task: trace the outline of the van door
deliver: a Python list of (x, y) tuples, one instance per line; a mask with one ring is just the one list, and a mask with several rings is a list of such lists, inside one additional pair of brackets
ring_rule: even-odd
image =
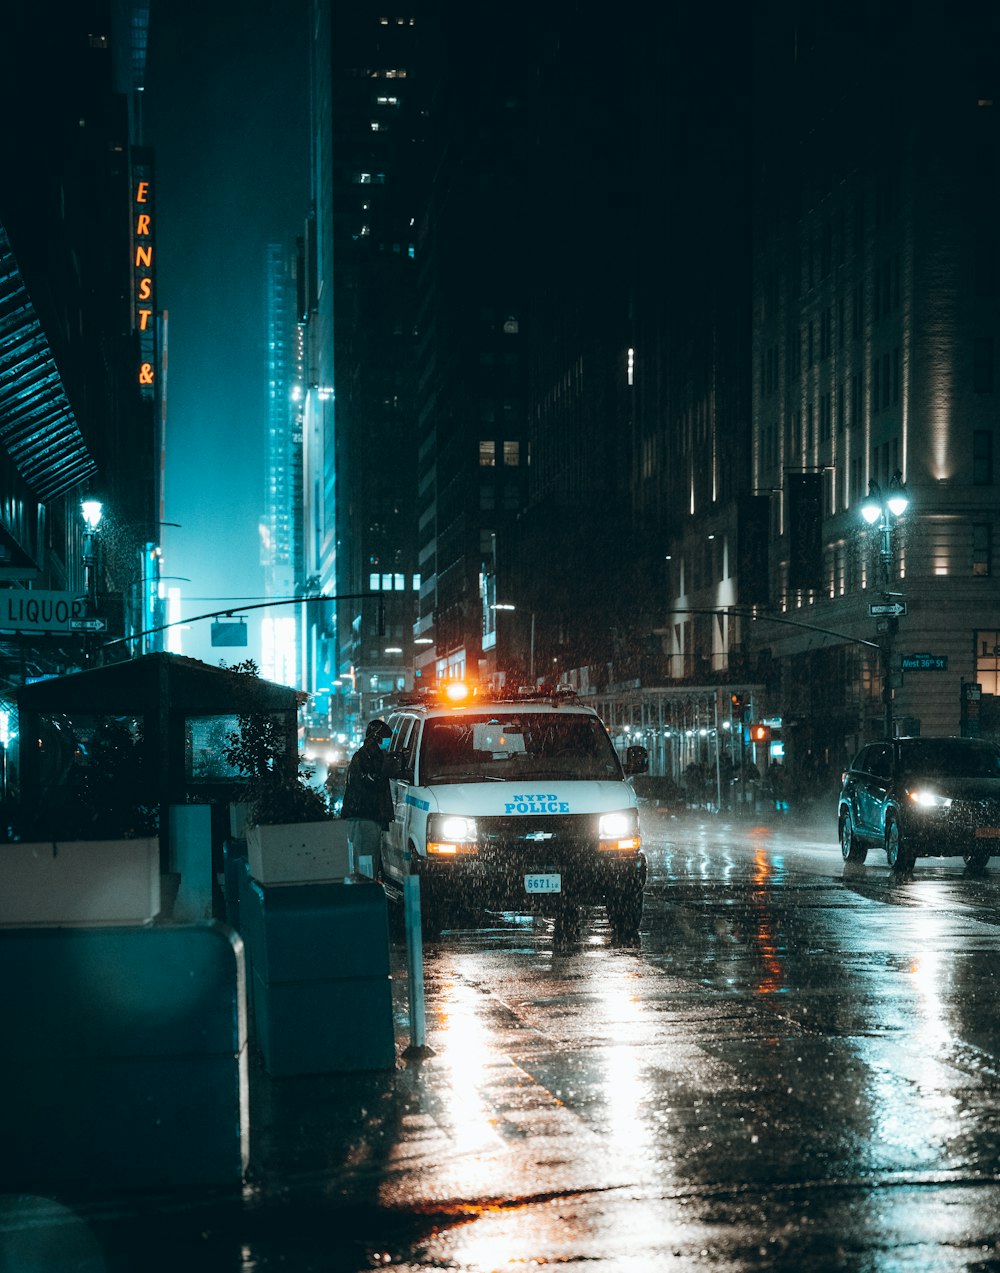
[(383, 870), (397, 881), (405, 874), (405, 862), (404, 853), (407, 831), (406, 821), (408, 808), (406, 797), (413, 780), (413, 749), (418, 732), (416, 718), (406, 715), (401, 715), (390, 720), (393, 730), (389, 753), (392, 772), (390, 787), (394, 809), (394, 819), (383, 834)]

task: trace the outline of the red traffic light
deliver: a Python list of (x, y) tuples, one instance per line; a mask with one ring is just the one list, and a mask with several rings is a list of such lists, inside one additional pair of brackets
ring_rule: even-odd
[(749, 730), (750, 740), (754, 743), (762, 744), (770, 742), (771, 738), (771, 727), (761, 724), (752, 724)]

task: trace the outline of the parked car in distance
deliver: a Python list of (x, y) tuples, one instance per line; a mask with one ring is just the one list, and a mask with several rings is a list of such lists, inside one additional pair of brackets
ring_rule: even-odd
[(838, 805), (838, 832), (844, 861), (863, 863), (870, 847), (884, 849), (889, 866), (899, 871), (911, 871), (917, 858), (960, 856), (971, 869), (982, 870), (993, 854), (1000, 854), (1000, 747), (986, 740), (952, 737), (903, 737), (865, 745), (844, 774)]

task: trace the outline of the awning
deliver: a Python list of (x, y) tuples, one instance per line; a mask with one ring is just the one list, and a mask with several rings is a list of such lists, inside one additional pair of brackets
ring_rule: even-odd
[(85, 445), (46, 338), (26, 291), (5, 228), (0, 224), (0, 443), (25, 481), (40, 501), (51, 499), (85, 482), (97, 469)]

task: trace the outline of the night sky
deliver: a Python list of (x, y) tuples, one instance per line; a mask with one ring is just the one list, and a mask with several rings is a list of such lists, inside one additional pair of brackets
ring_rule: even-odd
[[(168, 415), (164, 519), (182, 524), (181, 529), (163, 528), (165, 576), (183, 576), (184, 616), (219, 609), (232, 597), (263, 598), (258, 531), (265, 500), (266, 366), (264, 344), (264, 246), (271, 241), (293, 244), (309, 208), (309, 98), (305, 0), (255, 0), (235, 6), (221, 0), (152, 0), (147, 86), (144, 96), (144, 141), (155, 148), (159, 305), (169, 313)], [(214, 663), (259, 657), (259, 611), (252, 613), (249, 649), (211, 648), (209, 621), (184, 632), (184, 653)]]

